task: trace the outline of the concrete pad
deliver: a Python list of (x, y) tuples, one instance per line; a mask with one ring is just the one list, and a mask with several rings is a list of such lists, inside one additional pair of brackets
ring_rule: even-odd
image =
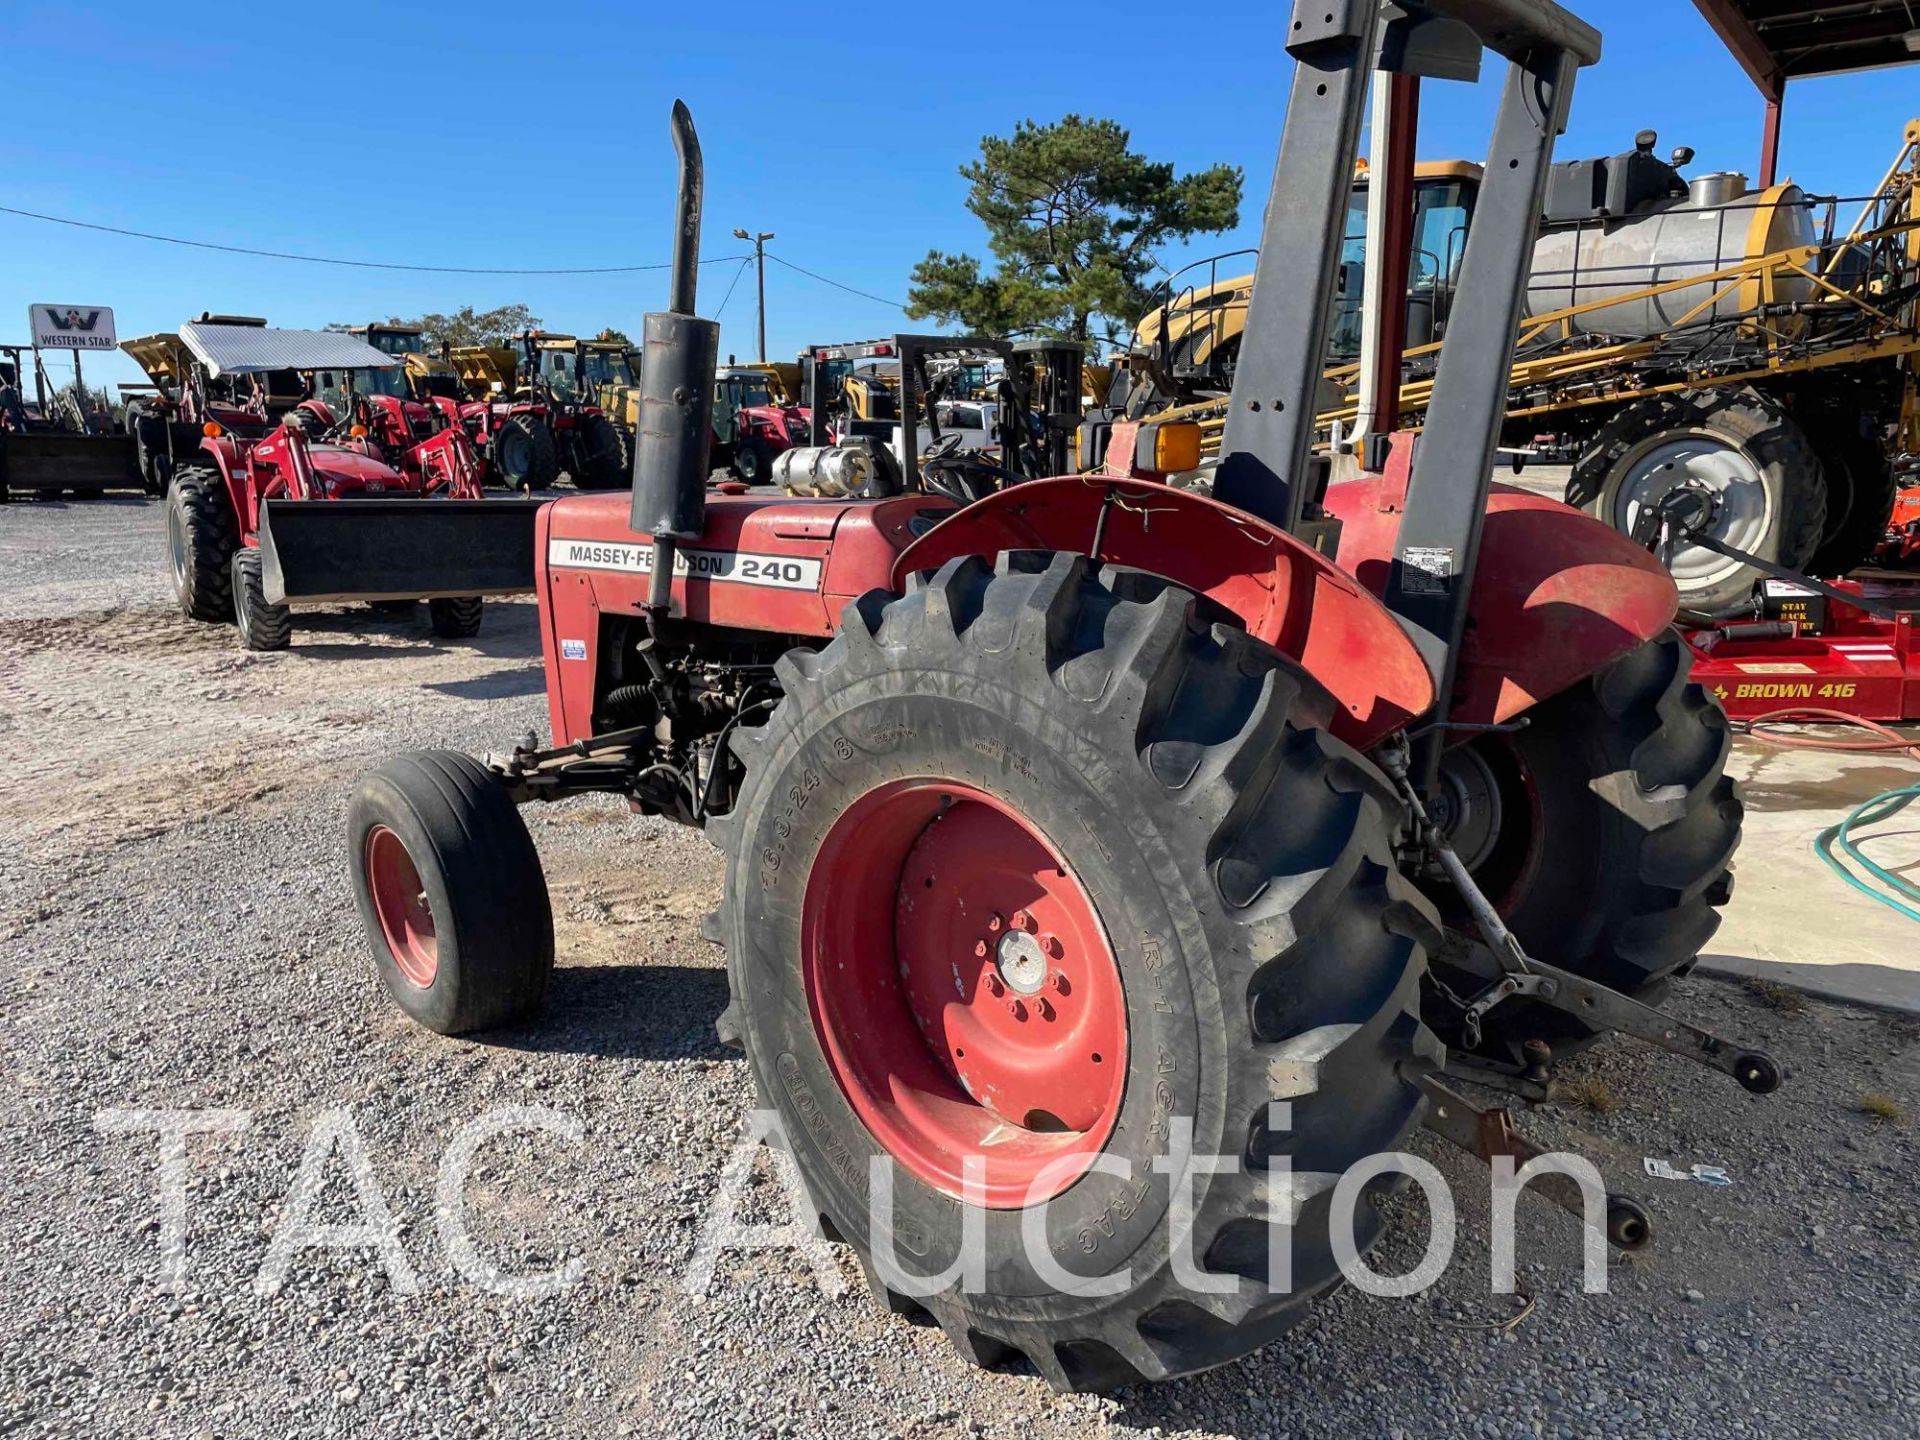
[[(1814, 836), (1878, 793), (1920, 782), (1920, 768), (1888, 756), (1849, 756), (1779, 749), (1740, 738), (1728, 769), (1741, 782), (1747, 806), (1743, 841), (1735, 859), (1736, 886), (1721, 927), (1699, 964), (1703, 971), (1786, 984), (1825, 997), (1920, 1015), (1920, 925), (1858, 893), (1833, 874), (1813, 851)], [(1868, 833), (1886, 837), (1868, 851), (1893, 872), (1920, 876), (1920, 812), (1902, 815)]]

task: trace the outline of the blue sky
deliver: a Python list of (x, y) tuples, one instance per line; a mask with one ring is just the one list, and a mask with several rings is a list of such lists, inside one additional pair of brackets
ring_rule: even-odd
[[(984, 250), (956, 171), (984, 135), (1072, 111), (1118, 118), (1144, 153), (1191, 169), (1224, 160), (1244, 166), (1248, 183), (1240, 230), (1190, 247), (1192, 257), (1254, 243), (1285, 99), (1284, 4), (1224, 0), (1170, 24), (1165, 6), (1026, 6), (1012, 27), (977, 9), (907, 6), (819, 12), (820, 31), (802, 36), (792, 5), (573, 4), (546, 9), (478, 0), (439, 6), (111, 5), (10, 0), (0, 11), (0, 204), (192, 238), (347, 258), (441, 265), (547, 267), (640, 263), (667, 259), (673, 170), (666, 115), (676, 95), (690, 103), (703, 139), (709, 180), (705, 255), (740, 254), (734, 226), (775, 231), (768, 251), (863, 291), (904, 298), (909, 270), (928, 248)], [(23, 338), (29, 302), (112, 304), (123, 337), (171, 327), (203, 309), (259, 314), (290, 327), (524, 301), (554, 330), (628, 329), (665, 300), (665, 276), (539, 277), (413, 275), (251, 259), (91, 233), (0, 214), (0, 340)], [(1582, 78), (1561, 156), (1617, 152), (1645, 125), (1699, 152), (1694, 169), (1755, 169), (1761, 116), (1757, 95), (1686, 0), (1589, 0), (1574, 7), (1605, 31), (1607, 58)], [(1816, 191), (1857, 194), (1878, 180), (1920, 104), (1920, 68), (1795, 83), (1788, 98), (1784, 170)], [(804, 343), (914, 329), (897, 311), (768, 264), (769, 350), (788, 357)], [(1495, 92), (1486, 83), (1426, 87), (1421, 150), (1426, 159), (1483, 152)], [(723, 351), (752, 352), (753, 286), (745, 274), (723, 312)], [(700, 310), (713, 315), (737, 265), (706, 268)], [(90, 379), (138, 379), (128, 360), (89, 363)]]

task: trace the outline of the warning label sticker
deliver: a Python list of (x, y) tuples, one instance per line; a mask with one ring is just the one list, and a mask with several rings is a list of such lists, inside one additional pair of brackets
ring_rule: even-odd
[(1443, 595), (1449, 592), (1455, 571), (1455, 550), (1451, 547), (1432, 547), (1410, 546), (1401, 551), (1401, 571), (1399, 583), (1402, 593)]
[(1737, 667), (1741, 672), (1749, 674), (1810, 674), (1815, 673), (1812, 667), (1806, 663), (1794, 661), (1762, 662), (1750, 661), (1735, 662)]
[[(800, 590), (819, 590), (823, 563), (817, 558), (784, 556), (735, 551), (695, 549), (676, 549), (674, 556), (675, 575), (692, 579)], [(653, 573), (653, 548), (649, 545), (552, 537), (549, 542), (548, 562), (551, 567), (616, 571), (644, 575)]]

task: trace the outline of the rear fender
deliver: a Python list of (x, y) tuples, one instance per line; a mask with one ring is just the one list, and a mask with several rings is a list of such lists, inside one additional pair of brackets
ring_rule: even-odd
[[(1504, 723), (1665, 631), (1678, 611), (1678, 592), (1664, 569), (1647, 551), (1608, 525), (1560, 502), (1504, 484), (1493, 484), (1489, 497), (1449, 719), (1468, 724)], [(1398, 436), (1385, 475), (1330, 485), (1324, 505), (1342, 521), (1340, 565), (1376, 595), (1386, 591), (1402, 516), (1413, 445), (1409, 436)]]
[[(934, 570), (956, 556), (992, 557), (1001, 551), (1039, 549), (1091, 555), (1100, 562), (1143, 569), (1210, 598), (1240, 617), (1248, 631), (1297, 660), (1340, 704), (1330, 728), (1341, 738), (1363, 749), (1432, 707), (1432, 681), (1413, 643), (1375, 595), (1303, 542), (1251, 515), (1197, 494), (1146, 481), (1087, 476), (1035, 481), (1009, 488), (966, 508), (915, 541), (895, 561), (891, 588), (902, 590), (910, 573)], [(1112, 497), (1096, 551), (1094, 536), (1106, 498)]]

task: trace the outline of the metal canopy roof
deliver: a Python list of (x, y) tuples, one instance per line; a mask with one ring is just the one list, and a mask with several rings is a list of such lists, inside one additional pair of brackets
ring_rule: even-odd
[(1849, 72), (1920, 61), (1905, 39), (1911, 32), (1920, 44), (1920, 5), (1907, 0), (1855, 0), (1851, 3), (1811, 4), (1801, 0), (1695, 0), (1696, 6), (1767, 99), (1779, 101), (1788, 79)]
[(280, 370), (347, 370), (392, 368), (402, 363), (400, 358), (379, 350), (356, 337), (346, 333), (190, 322), (180, 327), (179, 338), (212, 375), (256, 373)]

